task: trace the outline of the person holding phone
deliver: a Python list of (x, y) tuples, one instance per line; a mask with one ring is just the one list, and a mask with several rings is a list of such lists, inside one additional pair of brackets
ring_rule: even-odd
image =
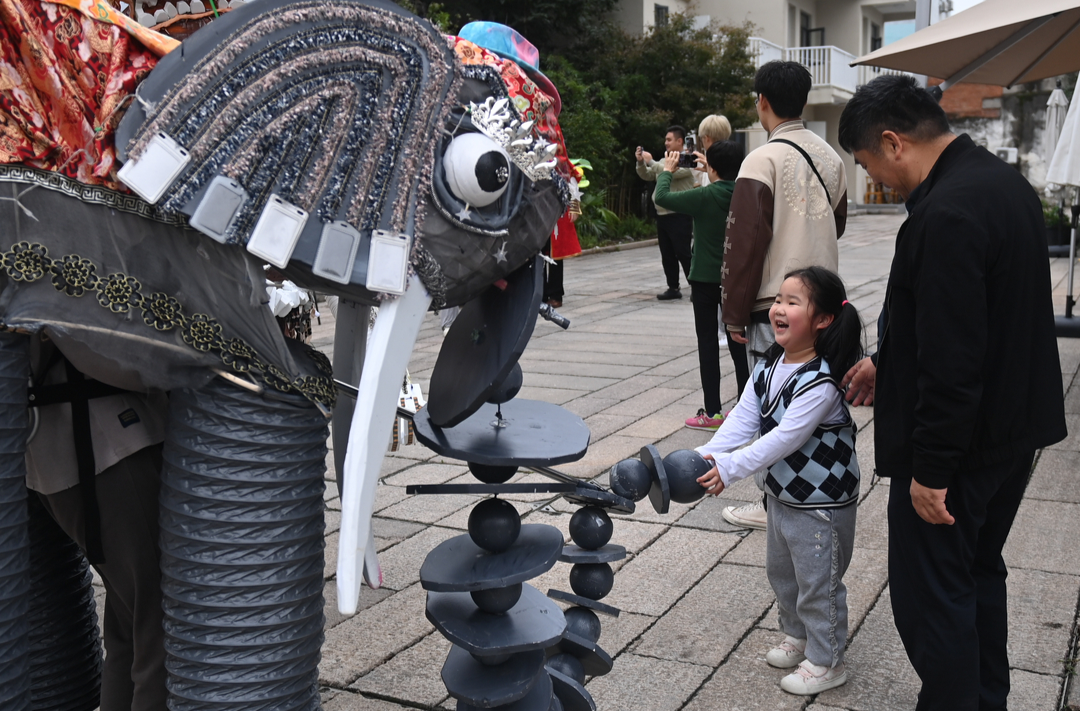
[[(657, 234), (662, 263), (668, 289), (656, 296), (661, 301), (681, 299), (679, 271), (680, 265), (689, 282), (692, 252), (693, 219), (688, 215), (677, 214), (656, 204), (654, 188), (653, 199), (657, 212)], [(663, 164), (653, 160), (652, 155), (638, 146), (635, 153), (637, 174), (644, 180), (654, 183), (664, 170)], [(672, 175), (669, 192), (679, 192), (695, 188), (694, 172), (688, 167), (679, 167)], [(665, 152), (683, 153), (685, 147), (686, 129), (681, 126), (675, 125), (668, 128), (665, 137)]]

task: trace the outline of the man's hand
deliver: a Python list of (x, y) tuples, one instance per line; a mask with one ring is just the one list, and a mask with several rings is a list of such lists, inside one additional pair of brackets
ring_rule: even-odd
[(681, 155), (677, 152), (670, 151), (665, 153), (664, 166), (664, 171), (674, 173), (678, 168), (679, 156)]
[(853, 406), (868, 405), (873, 405), (876, 380), (876, 367), (871, 358), (867, 357), (857, 362), (844, 376), (841, 382), (841, 388), (847, 388), (846, 398)]
[(637, 146), (635, 153), (635, 157), (638, 162), (644, 162), (644, 152), (641, 146)]
[(924, 486), (913, 479), (910, 488), (910, 494), (914, 508), (921, 518), (931, 524), (942, 524), (951, 525), (955, 523), (955, 519), (948, 511), (945, 504), (947, 489), (932, 489)]
[[(702, 487), (706, 489), (706, 493), (714, 496), (718, 495), (723, 491), (725, 487), (718, 471), (718, 467), (714, 465), (710, 470), (696, 480)], [(702, 457), (707, 460), (716, 463), (712, 454), (706, 454)]]
[(745, 331), (728, 331), (728, 337), (738, 343), (743, 344), (748, 344), (748, 339), (745, 334)]
[(642, 151), (641, 155), (644, 162), (649, 163), (653, 162), (653, 157), (651, 153), (647, 151)]

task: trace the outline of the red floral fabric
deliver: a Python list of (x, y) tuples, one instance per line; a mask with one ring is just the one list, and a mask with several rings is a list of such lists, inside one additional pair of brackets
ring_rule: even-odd
[[(547, 140), (558, 145), (557, 158), (557, 171), (568, 181), (578, 173), (569, 160), (564, 139), (555, 113), (553, 100), (536, 85), (514, 61), (503, 58), (465, 39), (455, 36), (449, 38), (452, 46), (459, 59), (466, 65), (487, 65), (497, 69), (515, 106), (524, 119), (534, 121), (538, 132)], [(567, 212), (558, 222), (552, 236), (551, 257), (556, 260), (576, 255), (582, 252), (574, 225)]]
[(138, 84), (155, 65), (158, 58), (118, 27), (91, 19), (66, 7), (38, 0), (0, 0), (0, 164), (17, 163), (60, 172), (78, 181), (128, 192), (116, 179), (114, 132)]
[(557, 170), (566, 180), (574, 175), (574, 170), (569, 161), (563, 136), (555, 113), (553, 100), (536, 85), (514, 61), (503, 58), (465, 39), (455, 36), (450, 38), (454, 51), (464, 65), (488, 65), (498, 70), (511, 98), (516, 108), (526, 121), (530, 120), (535, 122), (537, 131), (546, 139), (559, 145)]

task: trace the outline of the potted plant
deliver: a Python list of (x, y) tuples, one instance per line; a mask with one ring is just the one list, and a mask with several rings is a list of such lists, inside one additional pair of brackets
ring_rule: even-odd
[(1065, 245), (1069, 243), (1071, 226), (1064, 210), (1060, 206), (1052, 205), (1043, 200), (1043, 210), (1046, 227), (1047, 243), (1052, 246), (1059, 245)]

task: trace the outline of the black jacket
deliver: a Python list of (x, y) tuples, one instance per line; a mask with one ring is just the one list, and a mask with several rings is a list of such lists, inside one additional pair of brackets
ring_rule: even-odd
[(879, 349), (875, 399), (875, 456), (879, 476), (913, 477), (928, 488), (947, 488), (954, 477), (991, 462), (1060, 441), (1066, 436), (1061, 372), (1056, 341), (1047, 248), (1040, 199), (1020, 173), (962, 135), (948, 145), (923, 183), (909, 196), (909, 217), (899, 231), (885, 299), (886, 322)]

